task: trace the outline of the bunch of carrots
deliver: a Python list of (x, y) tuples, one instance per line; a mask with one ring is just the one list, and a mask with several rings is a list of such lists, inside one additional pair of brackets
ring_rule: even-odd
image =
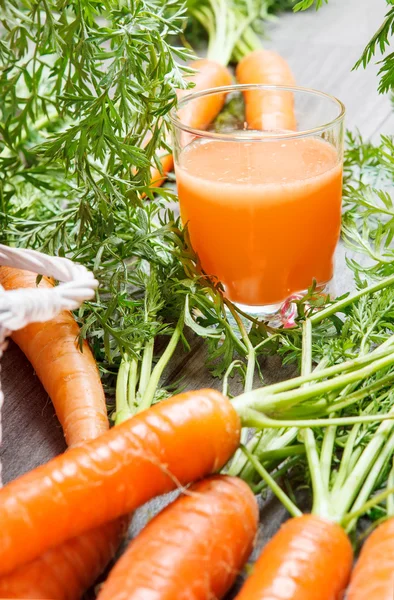
[[(247, 393), (232, 402), (214, 389), (188, 392), (160, 402), (107, 431), (102, 418), (104, 403), (97, 371), (89, 348), (85, 346), (82, 353), (76, 343), (79, 328), (68, 312), (44, 324), (30, 325), (14, 335), (14, 339), (31, 360), (46, 389), (50, 390), (62, 425), (69, 424), (68, 442), (73, 431), (73, 446), (64, 454), (5, 486), (0, 492), (0, 521), (2, 528), (0, 551), (0, 593), (7, 598), (78, 598), (113, 556), (131, 512), (153, 497), (182, 486), (183, 494), (156, 517), (130, 545), (101, 588), (98, 598), (174, 598), (181, 589), (186, 597), (195, 599), (222, 598), (249, 557), (257, 530), (258, 514), (256, 499), (248, 486), (236, 477), (215, 474), (227, 463), (239, 446), (241, 425), (263, 426), (275, 414), (282, 413), (285, 420), (290, 394), (292, 407), (306, 399), (317, 397), (329, 377), (343, 371), (334, 381), (339, 393), (339, 404), (347, 393), (347, 404), (358, 402), (350, 393), (349, 382), (368, 377), (372, 371), (366, 358), (321, 370), (291, 381)], [(277, 598), (312, 599), (319, 588), (320, 599), (339, 598), (349, 581), (353, 556), (351, 544), (342, 527), (324, 511), (313, 436), (305, 430), (307, 454), (316, 483), (316, 508), (312, 515), (304, 515), (287, 499), (285, 504), (294, 518), (288, 521), (265, 548), (238, 598)], [(387, 521), (373, 535), (365, 547), (350, 587), (353, 599), (362, 598), (372, 579), (363, 576), (362, 563), (367, 562), (371, 573), (370, 553), (379, 545), (387, 546), (392, 521)], [(3, 267), (0, 271), (1, 284), (8, 288), (35, 285), (34, 275)], [(394, 353), (391, 342), (373, 351), (386, 367), (394, 364)], [(386, 420), (366, 448), (369, 456), (378, 439), (391, 430), (391, 421)], [(359, 424), (360, 416), (327, 420), (325, 424)], [(354, 478), (369, 477), (363, 457), (363, 472), (355, 465)], [(263, 467), (249, 454), (255, 467), (267, 478)], [(49, 360), (53, 366), (50, 372), (43, 367)], [(361, 420), (370, 422), (378, 418), (373, 415)], [(278, 492), (276, 482), (270, 481), (273, 490)], [(381, 420), (390, 419), (389, 415), (381, 415)], [(52, 285), (44, 279), (40, 285)]]
[[(283, 388), (267, 387), (232, 401), (215, 390), (189, 391), (156, 404), (124, 420), (118, 413), (115, 428), (109, 429), (105, 400), (97, 368), (88, 345), (78, 346), (79, 328), (70, 313), (63, 313), (48, 323), (29, 325), (12, 337), (29, 359), (52, 400), (69, 446), (67, 452), (0, 489), (0, 597), (76, 600), (90, 587), (115, 555), (133, 511), (155, 496), (180, 488), (183, 493), (144, 528), (117, 563), (98, 593), (99, 600), (139, 599), (171, 600), (180, 597), (196, 600), (223, 598), (251, 554), (258, 526), (258, 502), (248, 485), (237, 476), (217, 474), (230, 460), (240, 445), (241, 426), (270, 427), (279, 413), (282, 427), (286, 427), (286, 408), (302, 403), (306, 413), (308, 400), (323, 392), (326, 379), (338, 376), (336, 387), (350, 396), (356, 376), (362, 382), (372, 373), (366, 358), (312, 374), (311, 365), (301, 382), (293, 381)], [(353, 553), (350, 541), (336, 514), (334, 519), (323, 509), (328, 485), (317, 465), (320, 461), (311, 431), (304, 423), (303, 438), (315, 492), (313, 514), (304, 515), (280, 490), (265, 468), (245, 449), (247, 457), (293, 515), (267, 545), (237, 598), (255, 600), (333, 600), (341, 598), (351, 576)], [(391, 519), (377, 529), (364, 547), (350, 585), (350, 599), (389, 598), (393, 564), (370, 559), (390, 552)], [(292, 129), (296, 127), (291, 94), (255, 92), (245, 94), (246, 121), (252, 129)], [(274, 53), (259, 49), (238, 63), (237, 76), (239, 83), (294, 84), (293, 76), (284, 60)], [(233, 80), (227, 68), (209, 60), (195, 61), (194, 83), (197, 90), (227, 85)], [(205, 97), (193, 112), (182, 117), (192, 127), (205, 127), (217, 116), (223, 105)], [(0, 283), (6, 289), (36, 286), (36, 276), (19, 270), (0, 267)], [(326, 427), (372, 422), (377, 416), (368, 414), (364, 417), (326, 418)], [(379, 367), (385, 368), (394, 364), (393, 348), (377, 349)], [(378, 416), (383, 422), (369, 450), (379, 444), (376, 440), (388, 435), (391, 413)], [(166, 156), (161, 173), (152, 172), (152, 185), (161, 183), (173, 160)], [(369, 585), (380, 574), (382, 583), (378, 596), (371, 595)], [(368, 479), (364, 460), (356, 475)], [(43, 278), (40, 285), (53, 285)], [(347, 401), (356, 405), (356, 395)]]
[[(0, 492), (0, 521), (2, 528), (0, 551), (0, 590), (3, 596), (18, 598), (78, 598), (88, 583), (112, 556), (121, 536), (127, 515), (153, 497), (197, 481), (152, 521), (130, 545), (101, 588), (98, 598), (174, 598), (180, 589), (189, 599), (222, 598), (249, 557), (257, 529), (258, 515), (256, 499), (247, 485), (235, 476), (213, 475), (224, 466), (239, 446), (241, 425), (247, 424), (245, 407), (257, 413), (261, 394), (265, 414), (275, 413), (285, 399), (267, 387), (233, 401), (213, 390), (187, 392), (161, 402), (94, 438), (75, 445), (69, 451), (5, 486)], [(280, 598), (287, 589), (288, 598), (315, 598), (316, 589), (321, 590), (320, 598), (338, 598), (348, 583), (352, 562), (352, 546), (342, 528), (323, 514), (301, 516), (298, 510), (266, 547), (238, 598)], [(30, 325), (13, 337), (23, 350), (34, 349), (31, 359), (47, 389), (54, 375), (63, 394), (55, 403), (62, 425), (67, 417), (62, 410), (66, 406), (76, 416), (72, 428), (83, 437), (84, 423), (75, 407), (85, 398), (87, 410), (101, 416), (103, 403), (99, 394), (84, 397), (82, 385), (100, 386), (88, 346), (82, 354), (76, 344), (77, 326), (68, 313), (42, 325)], [(27, 273), (1, 268), (1, 279), (6, 288), (26, 283)], [(50, 374), (39, 367), (50, 347), (58, 343), (62, 349)], [(70, 361), (73, 366), (74, 384), (82, 396), (76, 397), (68, 383)], [(369, 543), (370, 547), (382, 542), (377, 530)], [(380, 351), (388, 364), (394, 362), (393, 353)], [(316, 461), (311, 441), (308, 449), (311, 465)], [(362, 583), (352, 597), (361, 599)], [(345, 390), (349, 377), (339, 382)], [(297, 390), (295, 381), (286, 384)], [(59, 325), (62, 329), (59, 343)]]

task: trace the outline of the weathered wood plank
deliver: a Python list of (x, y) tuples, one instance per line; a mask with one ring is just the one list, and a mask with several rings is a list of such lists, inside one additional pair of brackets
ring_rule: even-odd
[(61, 427), (54, 413), (53, 406), (34, 373), (30, 364), (16, 345), (11, 342), (2, 360), (1, 381), (5, 399), (2, 415), (3, 439), (1, 450), (1, 457), (3, 468), (3, 481), (7, 482), (39, 465), (44, 463), (51, 457), (65, 450), (66, 447)]

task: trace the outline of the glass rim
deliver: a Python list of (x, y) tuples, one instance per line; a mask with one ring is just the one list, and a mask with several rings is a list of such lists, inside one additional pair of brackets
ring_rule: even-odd
[[(300, 138), (323, 132), (328, 129), (343, 121), (346, 111), (345, 105), (336, 97), (327, 93), (311, 88), (295, 86), (256, 84), (234, 84), (227, 86), (223, 86), (212, 88), (197, 92), (192, 92), (183, 97), (173, 109), (169, 112), (169, 117), (173, 126), (195, 136), (205, 137), (211, 139), (233, 141), (239, 141), (241, 137), (237, 132), (226, 133), (209, 131), (189, 126), (183, 123), (177, 114), (180, 109), (191, 101), (203, 97), (210, 95), (235, 91), (262, 90), (272, 91), (276, 90), (280, 91), (299, 92), (321, 97), (326, 100), (337, 106), (339, 112), (337, 116), (324, 124), (311, 128), (298, 131), (293, 131), (269, 133), (264, 139), (274, 140), (279, 139)], [(243, 141), (255, 141), (262, 140), (261, 133), (251, 130), (249, 135), (245, 134), (248, 130), (237, 130), (243, 133), (242, 138)]]

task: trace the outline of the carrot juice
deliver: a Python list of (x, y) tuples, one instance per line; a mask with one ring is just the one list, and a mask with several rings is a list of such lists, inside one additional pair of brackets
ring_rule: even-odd
[(315, 279), (320, 284), (329, 281), (333, 275), (333, 255), (340, 234), (341, 214), (342, 171), (341, 160), (334, 146), (318, 137), (274, 138), (267, 137), (262, 140), (236, 140), (196, 139), (183, 148), (175, 165), (182, 221), (188, 224), (191, 242), (205, 272), (221, 281), (230, 300), (239, 304), (258, 307), (282, 302), (293, 293), (307, 289)]

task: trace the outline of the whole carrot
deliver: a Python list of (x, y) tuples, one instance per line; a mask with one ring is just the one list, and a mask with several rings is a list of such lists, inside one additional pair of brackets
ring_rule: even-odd
[(98, 596), (98, 600), (134, 600), (153, 597), (157, 600), (173, 600), (181, 594), (189, 600), (210, 600), (222, 598), (231, 586), (251, 552), (258, 522), (258, 508), (256, 500), (249, 487), (239, 479), (226, 476), (217, 476), (203, 480), (187, 490), (186, 494), (177, 499), (152, 520), (130, 545), (128, 549), (115, 566)]
[[(279, 131), (296, 129), (296, 120), (294, 110), (294, 102), (293, 93), (286, 91), (272, 91), (251, 90), (244, 92), (245, 104), (245, 116), (249, 129)], [(251, 53), (241, 60), (236, 69), (236, 76), (239, 84), (258, 84), (294, 86), (295, 81), (289, 66), (281, 56), (275, 52), (261, 49)]]
[(394, 555), (393, 550), (394, 528), (394, 519), (391, 518), (379, 525), (367, 539), (362, 548), (359, 558), (353, 571), (347, 595), (347, 600), (391, 600), (394, 596)]
[[(106, 415), (104, 394), (95, 363), (88, 345), (84, 344), (82, 354), (76, 342), (79, 330), (70, 312), (64, 312), (57, 317), (45, 323), (34, 324), (14, 333), (13, 337), (39, 372), (40, 379), (50, 395), (56, 411), (65, 431), (67, 443), (74, 445), (96, 437), (108, 429), (109, 425)], [(54, 600), (74, 600), (80, 597), (94, 582), (113, 557), (120, 543), (128, 522), (127, 518), (122, 518), (66, 542), (0, 578), (0, 597), (15, 598), (50, 598)], [(8, 289), (36, 287), (36, 275), (15, 269), (0, 267), (0, 282)], [(42, 355), (46, 356), (54, 349), (46, 345), (52, 341), (55, 350), (60, 348), (59, 357), (45, 370)], [(40, 285), (49, 287), (51, 283), (43, 278)], [(66, 382), (62, 387), (62, 377)]]
[(238, 600), (306, 600), (340, 600), (348, 582), (352, 566), (353, 554), (348, 536), (338, 524), (314, 515), (308, 514), (288, 520), (267, 544), (254, 566), (254, 570), (235, 599)]
[(213, 389), (181, 394), (160, 403), (105, 433), (99, 438), (77, 447), (10, 483), (0, 490), (0, 574), (7, 573), (66, 540), (130, 512), (151, 498), (219, 470), (228, 460), (238, 446), (240, 433), (240, 420), (229, 400)]
[[(70, 312), (64, 311), (48, 322), (31, 324), (12, 334), (12, 338), (22, 350), (32, 365), (43, 386), (53, 402), (58, 418), (62, 426), (68, 446), (97, 437), (108, 429), (108, 422), (105, 398), (96, 363), (87, 342), (82, 343), (82, 351), (78, 347), (79, 328)], [(27, 271), (2, 266), (0, 270), (0, 284), (7, 290), (36, 287), (36, 275)], [(42, 279), (39, 286), (48, 287), (52, 285), (48, 280)]]
[[(194, 68), (197, 72), (186, 79), (194, 82), (195, 86), (189, 90), (178, 90), (178, 100), (190, 93), (201, 91), (222, 86), (229, 86), (232, 82), (232, 78), (231, 74), (227, 68), (221, 64), (215, 61), (207, 59), (199, 59), (191, 62), (190, 67)], [(225, 94), (218, 94), (200, 98), (195, 100), (179, 111), (179, 115), (183, 123), (193, 128), (204, 129), (215, 119), (223, 107), (225, 100)], [(169, 171), (173, 170), (173, 156), (170, 154), (165, 154), (159, 158), (162, 165), (162, 173), (156, 168), (152, 166), (151, 173), (151, 187), (158, 187), (163, 184)]]

